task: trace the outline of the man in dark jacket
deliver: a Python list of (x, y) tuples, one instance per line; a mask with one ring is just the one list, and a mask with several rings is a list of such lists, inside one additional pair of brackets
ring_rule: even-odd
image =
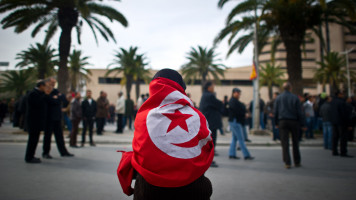
[(324, 147), (326, 149), (332, 149), (332, 131), (333, 127), (331, 121), (331, 116), (333, 115), (331, 112), (331, 103), (332, 99), (331, 97), (327, 97), (327, 101), (323, 103), (319, 110), (319, 115), (322, 119), (323, 123), (323, 129)]
[[(209, 126), (210, 131), (211, 129), (214, 147), (214, 149), (216, 145), (217, 133), (217, 128), (218, 130), (222, 126), (221, 113), (223, 109), (223, 103), (219, 100), (217, 99), (215, 95), (214, 90), (215, 85), (211, 82), (209, 80), (204, 86), (204, 90), (203, 94), (201, 98), (199, 109), (206, 118), (208, 122)], [(216, 163), (213, 160), (212, 167), (217, 167)]]
[(239, 159), (236, 155), (236, 143), (238, 139), (239, 143), (239, 144), (245, 160), (252, 160), (254, 159), (250, 154), (245, 144), (245, 139), (243, 135), (243, 131), (245, 125), (246, 109), (245, 105), (239, 101), (241, 94), (241, 90), (237, 88), (234, 88), (232, 92), (232, 96), (229, 102), (229, 108), (228, 112), (229, 118), (229, 122), (232, 133), (232, 138), (230, 146), (229, 154), (229, 158), (232, 159)]
[(103, 91), (100, 92), (100, 97), (98, 98), (96, 102), (97, 104), (96, 123), (97, 129), (97, 135), (102, 135), (102, 131), (103, 133), (105, 123), (108, 116), (109, 101), (107, 99), (107, 93)]
[(276, 98), (275, 103), (275, 112), (274, 117), (275, 115), (276, 126), (278, 126), (280, 133), (281, 142), (283, 153), (283, 160), (285, 164), (286, 169), (291, 169), (291, 160), (289, 152), (289, 132), (292, 136), (293, 148), (293, 155), (294, 163), (296, 167), (301, 167), (301, 158), (299, 148), (299, 130), (301, 126), (304, 127), (304, 122), (302, 114), (302, 107), (299, 98), (295, 95), (290, 92), (292, 88), (290, 83), (287, 82), (283, 84), (284, 92)]
[(46, 87), (46, 83), (42, 80), (36, 83), (36, 87), (29, 93), (27, 100), (27, 112), (26, 117), (29, 122), (28, 127), (28, 132), (29, 136), (26, 150), (25, 161), (28, 163), (41, 163), (41, 159), (34, 157), (37, 145), (39, 140), (40, 132), (44, 130), (45, 126), (46, 112), (47, 107), (46, 100), (47, 96), (50, 92)]
[(86, 99), (81, 103), (83, 118), (83, 124), (82, 141), (81, 145), (84, 146), (85, 142), (86, 132), (88, 128), (89, 131), (89, 141), (91, 146), (95, 146), (95, 144), (93, 140), (93, 126), (97, 109), (96, 100), (95, 102), (92, 98), (92, 94), (91, 90), (87, 90), (86, 95)]
[(340, 140), (340, 156), (348, 158), (349, 157), (354, 157), (347, 154), (347, 129), (353, 129), (350, 125), (351, 115), (351, 111), (347, 109), (346, 103), (344, 99), (344, 93), (340, 91), (337, 91), (331, 103), (331, 121), (333, 125), (332, 155), (337, 156), (339, 155), (338, 148), (338, 144)]
[(125, 113), (124, 124), (123, 128), (124, 127), (127, 125), (127, 120), (128, 122), (128, 126), (129, 130), (132, 130), (132, 119), (134, 112), (134, 104), (133, 100), (130, 99), (130, 94), (127, 94), (127, 99), (125, 101)]
[(72, 157), (73, 155), (68, 152), (65, 146), (64, 137), (63, 139), (62, 123), (61, 96), (60, 92), (56, 89), (54, 88), (57, 81), (53, 78), (51, 78), (45, 81), (49, 83), (49, 84), (51, 88), (53, 88), (52, 92), (50, 94), (47, 102), (48, 106), (47, 112), (45, 132), (43, 143), (43, 152), (42, 157), (46, 159), (50, 159), (53, 157), (48, 153), (50, 152), (51, 142), (52, 133), (54, 133), (57, 146), (59, 152), (62, 157)]

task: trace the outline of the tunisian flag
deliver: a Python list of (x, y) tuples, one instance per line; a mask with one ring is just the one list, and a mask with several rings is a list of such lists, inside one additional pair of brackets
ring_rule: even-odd
[(117, 171), (118, 177), (125, 194), (132, 195), (133, 191), (131, 184), (134, 169), (143, 176), (146, 181), (152, 185), (160, 187), (180, 187), (190, 184), (204, 174), (209, 167), (214, 157), (214, 149), (210, 131), (206, 119), (201, 112), (194, 107), (192, 102), (186, 95), (183, 88), (177, 83), (169, 79), (163, 78), (156, 78), (151, 82), (149, 87), (150, 97), (140, 108), (136, 116), (134, 137), (132, 142), (133, 152), (125, 152), (123, 155)]

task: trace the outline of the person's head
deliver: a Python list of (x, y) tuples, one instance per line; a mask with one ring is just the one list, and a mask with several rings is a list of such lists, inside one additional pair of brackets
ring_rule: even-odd
[(327, 96), (326, 99), (327, 102), (331, 102), (332, 101), (332, 97), (331, 96)]
[(124, 93), (120, 91), (118, 94), (118, 95), (120, 98), (123, 94)]
[(227, 101), (228, 100), (228, 96), (226, 94), (224, 97), (224, 101)]
[(276, 99), (278, 97), (279, 93), (280, 92), (274, 92), (273, 95), (273, 99)]
[(346, 102), (348, 103), (352, 103), (352, 98), (351, 97), (347, 97)]
[(179, 84), (183, 89), (184, 90), (186, 90), (186, 85), (183, 80), (182, 76), (176, 71), (171, 69), (166, 68), (159, 71), (155, 74), (152, 80), (154, 80), (158, 78), (166, 78), (175, 82)]
[(239, 100), (241, 95), (241, 90), (238, 88), (234, 88), (232, 91), (232, 97)]
[(48, 81), (51, 87), (54, 88), (56, 84), (56, 82), (57, 82), (55, 78), (52, 77), (48, 79)]
[(88, 89), (86, 92), (86, 98), (91, 99), (92, 97), (92, 91)]
[(37, 80), (36, 87), (37, 88), (39, 88), (37, 89), (43, 92), (46, 90), (46, 82), (43, 80), (39, 80), (38, 82)]
[(80, 100), (81, 99), (81, 95), (80, 92), (77, 92), (75, 96), (76, 101), (77, 100)]
[(292, 90), (292, 86), (290, 82), (287, 82), (283, 83), (283, 89), (286, 91), (291, 91)]
[(145, 97), (144, 93), (143, 95), (142, 93), (141, 98), (144, 99)]
[(70, 92), (66, 94), (66, 97), (67, 101), (71, 101), (73, 97), (71, 92)]
[(106, 94), (103, 90), (102, 92), (101, 90), (100, 95), (101, 98), (105, 98), (106, 96)]
[(205, 92), (206, 91), (207, 91), (211, 93), (214, 93), (215, 86), (213, 82), (209, 81), (205, 83), (203, 88)]
[(146, 93), (145, 97), (148, 98), (149, 98), (149, 93)]
[(300, 101), (301, 102), (305, 102), (305, 97), (301, 95), (298, 96), (298, 97)]
[(339, 98), (344, 98), (345, 96), (344, 97), (344, 92), (340, 90), (338, 90), (335, 92), (335, 96)]

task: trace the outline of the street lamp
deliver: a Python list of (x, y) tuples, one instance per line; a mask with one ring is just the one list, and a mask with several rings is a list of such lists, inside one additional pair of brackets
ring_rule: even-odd
[(347, 75), (348, 83), (348, 97), (351, 97), (351, 90), (350, 75), (349, 63), (348, 54), (351, 53), (354, 49), (354, 47), (348, 50), (343, 51), (345, 52), (340, 52), (341, 54), (345, 54), (346, 60)]

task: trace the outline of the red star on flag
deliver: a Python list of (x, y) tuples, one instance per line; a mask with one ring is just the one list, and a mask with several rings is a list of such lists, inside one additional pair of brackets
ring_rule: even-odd
[(188, 129), (187, 125), (186, 120), (193, 116), (194, 115), (188, 114), (184, 114), (179, 111), (180, 110), (175, 110), (175, 113), (161, 113), (165, 116), (171, 120), (171, 122), (168, 128), (167, 133), (169, 132), (176, 127), (179, 126), (184, 130), (188, 132), (189, 132)]

